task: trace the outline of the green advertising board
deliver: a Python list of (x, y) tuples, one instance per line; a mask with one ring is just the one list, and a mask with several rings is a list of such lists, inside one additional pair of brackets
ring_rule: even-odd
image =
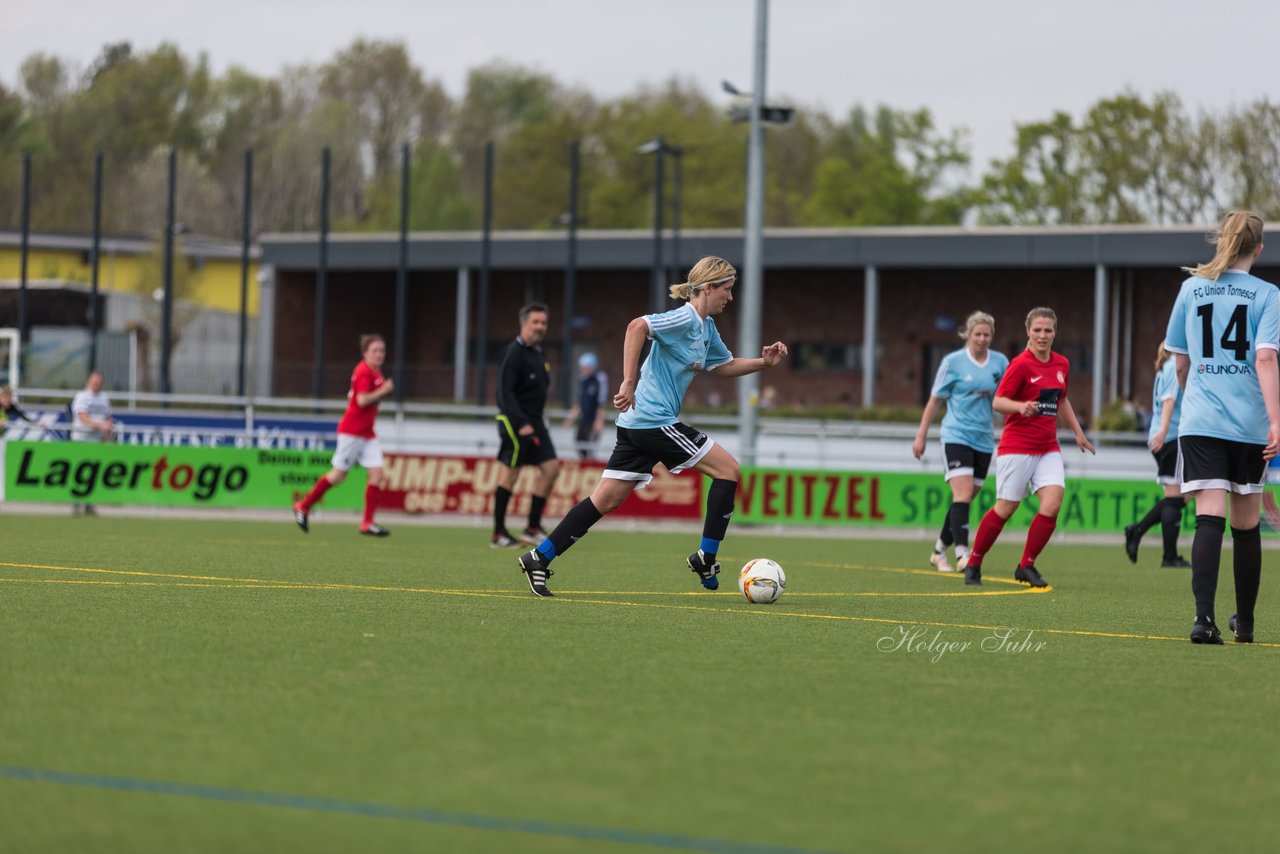
[[(69, 442), (34, 442), (4, 441), (4, 496), (7, 501), (120, 505), (237, 507), (242, 508), (287, 508), (331, 467), (331, 451), (315, 451), (154, 446)], [(356, 473), (343, 488), (334, 489), (324, 497), (326, 509), (358, 509), (363, 501), (365, 475)]]
[[(734, 521), (762, 524), (849, 525), (940, 528), (951, 499), (950, 488), (939, 475), (931, 473), (879, 473), (744, 467), (738, 490)], [(1163, 494), (1155, 480), (1083, 479), (1069, 479), (1058, 523), (1058, 531), (1117, 532), (1141, 518)], [(994, 477), (990, 477), (973, 503), (973, 525), (994, 503)], [(1024, 501), (1008, 525), (1027, 528), (1038, 504), (1034, 498)], [(1184, 510), (1183, 527), (1189, 530), (1194, 527), (1193, 507)]]

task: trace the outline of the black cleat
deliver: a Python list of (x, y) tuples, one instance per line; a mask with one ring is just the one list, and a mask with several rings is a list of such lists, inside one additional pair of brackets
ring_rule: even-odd
[(514, 548), (521, 545), (520, 541), (516, 539), (504, 530), (500, 532), (496, 532), (492, 535), (490, 544), (492, 548)]
[(1205, 624), (1197, 622), (1193, 627), (1190, 634), (1190, 639), (1193, 644), (1204, 644), (1223, 645), (1224, 641), (1219, 630), (1215, 624), (1211, 623)]
[(375, 523), (360, 526), (360, 533), (364, 535), (379, 537), (386, 537), (391, 534), (387, 529), (383, 528)]
[(1162, 559), (1161, 566), (1163, 568), (1190, 568), (1192, 564), (1180, 555), (1178, 555), (1171, 559)]
[(1014, 579), (1018, 582), (1034, 588), (1047, 587), (1047, 583), (1034, 566), (1016, 568), (1014, 575)]
[(967, 585), (982, 585), (981, 571), (981, 567), (966, 563), (964, 570), (964, 583)]
[(547, 564), (543, 555), (535, 549), (521, 555), (517, 561), (521, 570), (526, 576), (531, 590), (537, 597), (553, 597), (554, 593), (547, 587), (546, 580), (554, 573)]
[(1232, 614), (1229, 620), (1229, 628), (1232, 632), (1236, 643), (1253, 643), (1254, 639), (1254, 631), (1252, 621), (1247, 622), (1239, 619), (1237, 614)]
[(710, 558), (700, 549), (688, 557), (687, 562), (692, 571), (698, 576), (703, 587), (708, 590), (717, 590), (719, 585), (718, 576), (720, 569), (720, 564), (712, 557)]
[(1142, 536), (1137, 525), (1129, 525), (1124, 528), (1125, 547), (1125, 551), (1131, 563), (1136, 564), (1137, 560), (1139, 544)]
[(308, 512), (303, 509), (300, 502), (295, 502), (293, 508), (294, 520), (303, 533), (308, 533), (309, 529)]

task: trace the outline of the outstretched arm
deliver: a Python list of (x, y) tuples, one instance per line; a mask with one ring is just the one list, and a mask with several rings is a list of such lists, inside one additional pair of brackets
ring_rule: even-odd
[(785, 344), (780, 340), (763, 348), (761, 357), (748, 359), (742, 358), (735, 358), (715, 369), (717, 374), (726, 377), (738, 377), (758, 372), (777, 365), (789, 352)]

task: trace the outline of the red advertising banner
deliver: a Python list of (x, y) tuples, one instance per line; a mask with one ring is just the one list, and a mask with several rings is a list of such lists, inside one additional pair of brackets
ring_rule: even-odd
[[(487, 515), (493, 512), (494, 491), (502, 464), (492, 458), (389, 453), (385, 455), (384, 474), (379, 508), (414, 513), (453, 513), (471, 515)], [(693, 471), (675, 477), (659, 464), (648, 487), (636, 490), (611, 517), (625, 517), (659, 519), (697, 519), (702, 517), (702, 476)], [(601, 462), (561, 459), (559, 476), (547, 501), (545, 515), (553, 519), (561, 516), (596, 488), (604, 467)], [(508, 512), (513, 518), (527, 513), (537, 473), (536, 467), (521, 467)]]

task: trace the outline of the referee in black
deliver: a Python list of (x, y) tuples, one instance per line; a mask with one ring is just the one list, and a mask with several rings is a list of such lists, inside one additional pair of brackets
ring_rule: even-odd
[[(525, 542), (535, 546), (546, 538), (541, 519), (546, 500), (559, 474), (559, 464), (543, 415), (550, 383), (550, 367), (541, 346), (548, 328), (548, 308), (542, 303), (529, 303), (519, 310), (520, 334), (506, 347), (499, 367), (497, 389), (499, 447), (498, 458), (505, 466), (500, 471), (494, 497), (494, 529), (490, 544), (495, 548), (511, 548)], [(530, 506), (528, 521), (520, 539), (511, 536), (506, 527), (506, 514), (520, 466), (536, 465), (539, 471)]]

